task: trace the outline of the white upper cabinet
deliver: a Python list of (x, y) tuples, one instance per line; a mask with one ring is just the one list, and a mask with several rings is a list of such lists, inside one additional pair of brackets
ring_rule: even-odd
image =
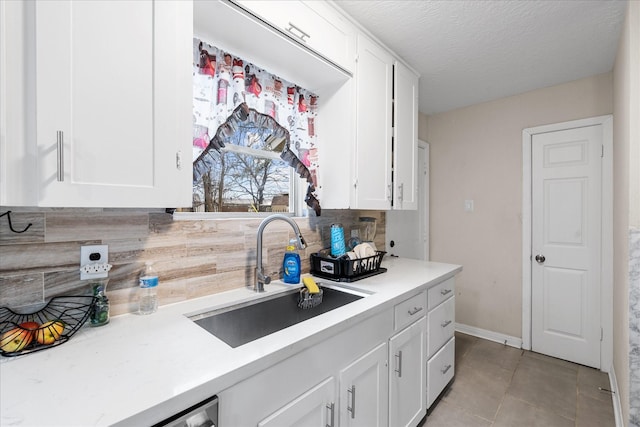
[[(36, 132), (19, 141), (2, 141), (8, 145), (15, 144), (35, 147), (36, 187), (31, 189), (32, 200), (4, 199), (1, 203), (70, 207), (178, 207), (191, 205), (192, 73), (192, 2), (174, 1), (89, 2), (79, 1), (39, 1), (26, 6), (26, 31), (34, 34), (23, 46), (33, 53), (35, 75), (24, 80), (22, 90), (33, 105), (24, 109), (27, 119), (33, 118)], [(10, 170), (2, 185), (12, 187), (12, 165), (6, 165)]]
[(363, 35), (359, 35), (357, 47), (356, 98), (356, 140), (354, 190), (351, 207), (359, 209), (400, 210), (416, 210), (418, 198), (417, 178), (418, 110), (418, 76), (408, 67), (394, 58), (391, 53)]
[(406, 66), (395, 60), (394, 67), (394, 139), (393, 153), (394, 163), (393, 173), (394, 177), (393, 210), (416, 210), (418, 206), (418, 191), (417, 178), (418, 158), (417, 154), (418, 134), (418, 76)]
[(356, 28), (327, 3), (318, 1), (278, 0), (267, 1), (261, 0), (233, 0), (239, 5), (275, 27), (297, 42), (321, 55), (326, 59), (349, 72), (353, 72), (354, 62), (353, 48), (355, 41)]
[(354, 191), (351, 208), (387, 210), (391, 207), (391, 176), (392, 104), (393, 70), (394, 58), (388, 51), (365, 36), (359, 33), (357, 41), (356, 90), (356, 141)]

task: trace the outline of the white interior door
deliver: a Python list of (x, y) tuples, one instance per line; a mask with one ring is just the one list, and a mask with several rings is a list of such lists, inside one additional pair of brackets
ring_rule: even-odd
[(425, 260), (429, 260), (429, 144), (419, 140), (418, 153), (417, 210), (392, 210), (386, 212), (386, 249), (390, 255)]
[(531, 333), (532, 350), (538, 352), (593, 367), (600, 368), (601, 318), (600, 308), (601, 266), (602, 152), (603, 148), (602, 125), (595, 125), (532, 135), (532, 186)]

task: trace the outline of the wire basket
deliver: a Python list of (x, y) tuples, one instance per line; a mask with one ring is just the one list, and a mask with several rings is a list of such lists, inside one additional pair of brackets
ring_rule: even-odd
[(18, 313), (6, 307), (0, 307), (0, 355), (7, 357), (17, 356), (53, 347), (68, 341), (87, 320), (92, 311), (97, 299), (92, 296), (58, 296), (53, 298), (43, 307), (31, 313)]

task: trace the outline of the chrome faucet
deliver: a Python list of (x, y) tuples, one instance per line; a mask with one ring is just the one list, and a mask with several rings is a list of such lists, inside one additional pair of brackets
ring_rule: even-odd
[(258, 227), (257, 236), (257, 243), (256, 254), (257, 258), (254, 281), (254, 290), (257, 292), (264, 292), (264, 284), (269, 284), (272, 279), (264, 274), (262, 263), (262, 246), (263, 232), (267, 224), (275, 220), (282, 220), (290, 224), (296, 234), (297, 241), (299, 250), (306, 248), (306, 242), (302, 236), (298, 226), (290, 217), (280, 214), (274, 214), (265, 218)]

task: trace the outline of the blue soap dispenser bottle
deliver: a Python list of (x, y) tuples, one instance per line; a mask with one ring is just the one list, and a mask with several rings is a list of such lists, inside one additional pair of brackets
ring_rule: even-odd
[(300, 284), (300, 279), (301, 263), (299, 255), (296, 248), (296, 240), (292, 239), (287, 247), (284, 255), (283, 264), (283, 282), (290, 284)]

